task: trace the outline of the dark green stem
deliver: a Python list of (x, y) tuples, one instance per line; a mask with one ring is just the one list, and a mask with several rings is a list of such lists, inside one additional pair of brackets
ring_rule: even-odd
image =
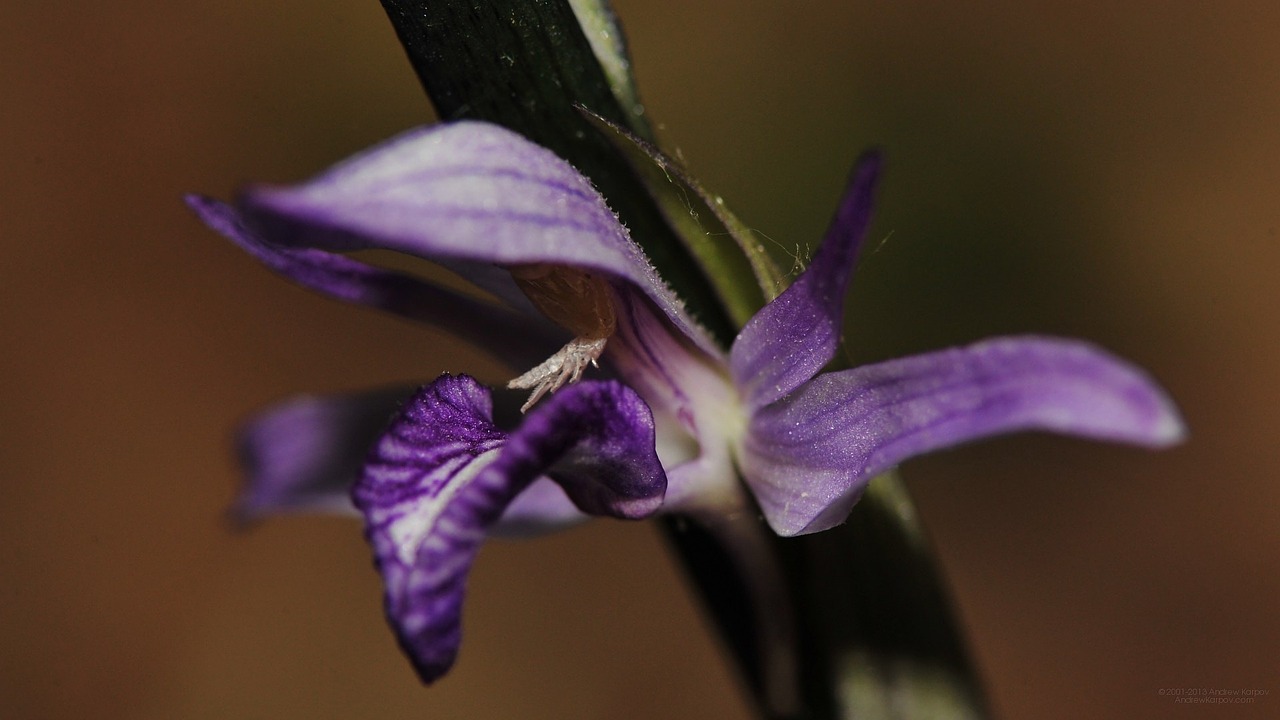
[[(891, 474), (875, 478), (845, 524), (834, 529), (798, 539), (803, 548), (795, 554), (803, 556), (802, 607), (808, 609), (811, 629), (819, 633), (809, 641), (821, 647), (831, 706), (812, 717), (869, 720), (950, 719), (965, 720), (989, 717), (980, 683), (967, 652), (962, 633), (953, 614), (948, 593), (911, 500), (899, 478)], [(815, 709), (828, 701), (812, 694), (824, 692), (822, 687), (807, 688)]]

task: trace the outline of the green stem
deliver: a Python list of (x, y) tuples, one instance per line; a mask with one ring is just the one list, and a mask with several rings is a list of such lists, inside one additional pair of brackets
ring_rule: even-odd
[[(846, 523), (838, 528), (803, 538), (804, 606), (821, 632), (815, 642), (823, 647), (831, 704), (828, 712), (814, 717), (867, 720), (949, 719), (972, 720), (989, 717), (982, 689), (951, 607), (950, 599), (910, 497), (898, 476), (890, 474), (874, 479)], [(826, 697), (812, 705), (826, 704)]]

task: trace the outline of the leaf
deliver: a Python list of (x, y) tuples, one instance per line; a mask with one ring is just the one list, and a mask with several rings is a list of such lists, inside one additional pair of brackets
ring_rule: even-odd
[(633, 73), (624, 33), (616, 14), (607, 0), (568, 0), (584, 31), (598, 62), (608, 78), (611, 91), (624, 113), (630, 118), (629, 127), (640, 137), (653, 141), (653, 135), (644, 112), (644, 107), (640, 100)]

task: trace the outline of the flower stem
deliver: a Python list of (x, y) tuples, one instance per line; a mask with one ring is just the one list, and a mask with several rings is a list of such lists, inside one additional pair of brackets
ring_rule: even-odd
[(802, 613), (813, 612), (811, 628), (823, 649), (832, 700), (831, 713), (814, 717), (867, 720), (906, 720), (910, 718), (973, 720), (989, 717), (984, 694), (951, 608), (949, 596), (907, 490), (897, 475), (890, 474), (874, 479), (844, 526), (801, 538), (807, 581), (803, 584)]
[[(667, 519), (665, 532), (740, 671), (761, 720), (981, 720), (989, 717), (982, 689), (969, 658), (946, 591), (911, 500), (899, 478), (890, 473), (873, 481), (846, 524), (824, 532), (791, 539), (777, 538), (763, 522), (735, 526), (733, 538), (683, 519)], [(778, 689), (770, 686), (769, 667), (777, 665), (759, 639), (770, 634), (760, 630), (780, 609), (793, 615), (787, 625), (796, 628), (796, 647), (783, 651), (799, 660), (799, 708), (777, 703)], [(790, 587), (791, 608), (780, 608), (775, 596), (762, 597), (740, 561), (745, 553), (768, 553), (771, 557), (756, 557), (755, 566), (777, 565)], [(724, 547), (732, 542), (737, 552)], [(743, 537), (753, 531), (758, 538)]]

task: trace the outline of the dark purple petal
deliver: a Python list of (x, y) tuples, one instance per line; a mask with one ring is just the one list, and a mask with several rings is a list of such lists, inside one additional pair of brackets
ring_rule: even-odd
[(817, 377), (781, 401), (757, 412), (751, 421), (740, 457), (743, 473), (772, 527), (783, 536), (824, 530), (842, 522), (870, 478), (913, 456), (1001, 433), (1035, 429), (1156, 448), (1180, 442), (1186, 431), (1174, 406), (1162, 390), (1140, 370), (1092, 346), (1072, 341), (1031, 337), (994, 339), (966, 347), (906, 358)]
[(246, 480), (233, 509), (235, 519), (245, 522), (270, 514), (299, 511), (311, 511), (356, 514), (350, 498), (351, 487), (359, 476), (369, 450), (382, 433), (402, 402), (412, 393), (412, 388), (392, 388), (372, 392), (321, 397), (307, 396), (294, 398), (273, 407), (250, 420), (241, 428), (237, 445)]
[(375, 248), (393, 250), (443, 262), (478, 261), (503, 265), (549, 264), (597, 270), (636, 285), (697, 343), (713, 349), (713, 342), (690, 319), (588, 180), (556, 155), (501, 127), (479, 122), (460, 122), (412, 131), (343, 162), (303, 185), (284, 188), (255, 188), (244, 194), (240, 205), (257, 229), (273, 244), (345, 250)]
[(413, 396), (376, 446), (352, 497), (365, 516), (367, 533), (385, 583), (387, 616), (424, 682), (434, 681), (452, 666), (460, 641), (460, 613), (467, 575), (484, 536), (521, 491), (543, 475), (553, 478), (580, 509), (590, 514), (638, 519), (655, 511), (662, 503), (667, 481), (654, 451), (654, 426), (648, 408), (632, 391), (617, 382), (585, 382), (566, 387), (537, 406), (509, 437), (493, 426), (490, 394), (469, 377), (442, 377)]
[(808, 267), (791, 286), (754, 316), (740, 332), (731, 349), (730, 368), (749, 411), (762, 407), (784, 396), (818, 373), (834, 356), (840, 340), (844, 299), (860, 246), (870, 223), (875, 189), (881, 166), (880, 155), (868, 152), (859, 162), (827, 234)]
[(654, 420), (648, 406), (634, 391), (617, 381), (583, 382), (562, 388), (531, 413), (510, 437), (488, 474), (502, 474), (508, 478), (528, 478), (521, 487), (544, 473), (558, 483), (577, 507), (587, 514), (637, 520), (655, 513), (662, 504), (666, 486), (665, 473), (656, 453)]
[(233, 242), (269, 268), (307, 288), (344, 301), (368, 305), (441, 328), (519, 368), (539, 362), (563, 343), (562, 335), (549, 323), (514, 312), (505, 308), (426, 283), (410, 276), (378, 268), (341, 255), (317, 249), (281, 247), (264, 242), (246, 223), (240, 211), (217, 200), (197, 195), (188, 195), (186, 202), (205, 224)]

